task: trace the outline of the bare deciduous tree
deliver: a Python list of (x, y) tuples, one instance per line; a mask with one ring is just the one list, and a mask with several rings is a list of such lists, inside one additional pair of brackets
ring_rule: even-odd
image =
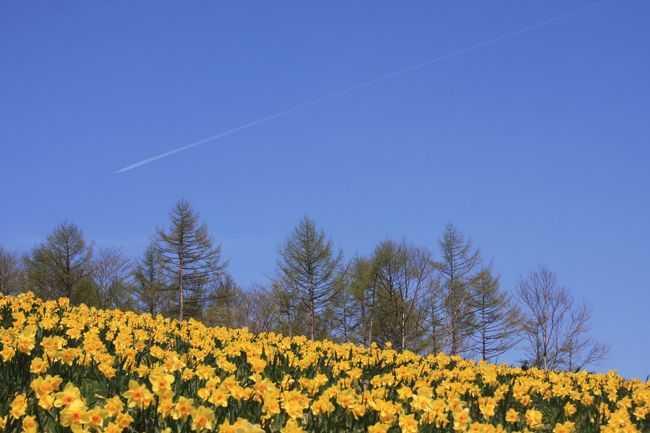
[(386, 241), (378, 246), (374, 254), (374, 258), (377, 275), (377, 304), (375, 309), (379, 343), (389, 342), (399, 350), (412, 350), (417, 352), (422, 350), (425, 344), (423, 340), (425, 333), (423, 322), (426, 313), (423, 307), (423, 303), (430, 280), (432, 269), (429, 251), (408, 245), (405, 241), (398, 243), (391, 241)]
[(14, 294), (24, 289), (25, 279), (25, 269), (24, 264), (19, 254), (8, 250), (1, 246), (0, 247), (0, 293), (9, 294)]
[(120, 250), (114, 247), (100, 248), (93, 259), (92, 279), (94, 286), (94, 304), (103, 309), (122, 308), (132, 309), (134, 305), (131, 299), (130, 284), (129, 280), (131, 275), (132, 266), (130, 260), (122, 254)]
[[(427, 322), (429, 338), (429, 353), (436, 354), (442, 352), (449, 343), (449, 336), (448, 329), (446, 325), (445, 308), (445, 295), (441, 280), (439, 273), (435, 273), (430, 282), (427, 296), (426, 305)], [(437, 266), (434, 262), (431, 266)]]
[(334, 282), (337, 294), (332, 300), (332, 302), (325, 315), (327, 321), (330, 325), (330, 333), (332, 338), (345, 343), (352, 342), (359, 343), (361, 339), (358, 336), (357, 330), (360, 328), (362, 321), (358, 294), (355, 290), (355, 278), (353, 266), (354, 261), (343, 270)]
[(242, 289), (238, 285), (230, 274), (226, 273), (212, 284), (214, 284), (210, 291), (210, 296), (211, 300), (206, 310), (204, 317), (204, 322), (211, 326), (240, 327), (246, 326), (247, 322), (247, 313), (246, 308), (245, 295)]
[(564, 355), (564, 368), (571, 371), (579, 370), (596, 363), (608, 356), (610, 350), (610, 346), (601, 342), (596, 341), (593, 337), (589, 336), (591, 329), (589, 325), (591, 318), (591, 307), (584, 303), (573, 307), (569, 319), (568, 331), (561, 351)]
[(273, 301), (272, 313), (273, 313), (274, 330), (290, 336), (299, 335), (309, 335), (309, 330), (308, 320), (304, 320), (308, 315), (305, 305), (298, 296), (295, 295), (295, 289), (291, 286), (283, 278), (276, 278), (272, 281), (269, 293), (270, 297)]
[(609, 351), (609, 347), (596, 341), (588, 335), (591, 310), (586, 304), (576, 305), (574, 299), (566, 289), (558, 284), (556, 275), (547, 267), (541, 265), (538, 269), (519, 281), (517, 291), (519, 301), (524, 311), (523, 331), (527, 344), (527, 355), (531, 364), (537, 368), (560, 370), (565, 369), (574, 370), (583, 368), (604, 358)]
[(355, 305), (355, 312), (357, 316), (355, 322), (355, 340), (368, 348), (374, 339), (373, 329), (376, 325), (375, 318), (376, 314), (375, 310), (377, 298), (378, 275), (377, 260), (360, 257), (354, 257), (348, 267), (348, 275), (349, 277), (347, 290), (350, 294)]
[(134, 279), (134, 291), (138, 309), (145, 312), (153, 315), (162, 313), (169, 310), (173, 295), (168, 289), (169, 283), (162, 265), (162, 256), (155, 242), (151, 242), (148, 246), (140, 260), (136, 262), (133, 275)]
[(273, 293), (260, 285), (255, 285), (245, 292), (243, 301), (247, 312), (247, 321), (246, 325), (250, 331), (256, 334), (263, 332), (268, 332), (277, 331), (279, 327), (277, 320), (277, 299), (274, 298)]

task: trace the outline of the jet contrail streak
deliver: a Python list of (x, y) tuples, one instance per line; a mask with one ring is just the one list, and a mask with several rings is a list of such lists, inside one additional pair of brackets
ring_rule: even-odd
[(126, 172), (150, 163), (203, 144), (225, 137), (288, 114), (306, 108), (384, 81), (401, 75), (468, 52), (473, 50), (538, 28), (554, 22), (568, 18), (614, 1), (615, 0), (604, 0), (576, 10), (557, 16), (536, 23), (477, 43), (393, 72), (356, 85), (316, 99), (306, 102), (258, 119), (169, 151), (148, 158), (116, 170), (115, 174)]

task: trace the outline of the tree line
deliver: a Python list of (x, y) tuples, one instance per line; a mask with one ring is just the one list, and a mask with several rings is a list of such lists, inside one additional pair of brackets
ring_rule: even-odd
[(477, 247), (453, 225), (447, 224), (435, 250), (419, 247), (406, 241), (384, 240), (367, 256), (358, 255), (348, 260), (311, 218), (304, 216), (278, 248), (275, 270), (268, 283), (242, 289), (228, 272), (228, 263), (223, 259), (220, 245), (216, 244), (188, 201), (180, 200), (170, 209), (168, 226), (156, 229), (142, 256), (133, 261), (115, 247), (96, 248), (86, 241), (80, 228), (68, 221), (58, 225), (45, 240), (23, 255), (0, 246), (0, 292), (10, 294), (28, 290), (45, 299), (68, 297), (74, 305), (82, 303), (104, 309), (118, 308), (184, 319), (193, 318), (214, 326), (247, 327), (253, 332), (275, 332), (370, 346), (374, 344), (423, 354), (441, 352), (497, 362), (509, 351), (518, 349), (524, 354), (523, 365), (556, 370), (577, 370), (591, 365), (607, 356), (610, 347), (595, 340), (590, 334), (591, 311), (588, 305), (577, 302), (548, 267), (542, 266), (522, 277), (512, 292), (503, 289), (491, 263), (486, 263)]

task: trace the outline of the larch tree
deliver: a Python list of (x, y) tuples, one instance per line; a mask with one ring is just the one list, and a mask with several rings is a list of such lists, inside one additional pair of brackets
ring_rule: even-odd
[(494, 275), (489, 267), (483, 269), (471, 280), (472, 302), (473, 313), (475, 317), (475, 331), (471, 337), (474, 343), (474, 353), (478, 354), (482, 360), (497, 362), (499, 357), (512, 348), (520, 341), (521, 329), (521, 315), (518, 308), (512, 301), (507, 293), (500, 290), (499, 278)]
[(26, 265), (29, 284), (31, 289), (41, 297), (49, 299), (60, 297), (68, 297), (73, 304), (88, 301), (91, 296), (92, 288), (91, 278), (93, 269), (92, 256), (92, 247), (87, 244), (79, 227), (69, 222), (64, 222), (56, 227), (52, 233), (48, 235), (45, 241), (34, 248), (26, 259)]
[(310, 339), (314, 340), (317, 330), (317, 323), (322, 312), (331, 302), (337, 292), (337, 288), (334, 283), (340, 270), (343, 255), (341, 251), (337, 252), (333, 251), (333, 244), (331, 239), (327, 239), (323, 230), (318, 230), (314, 221), (308, 217), (304, 217), (279, 249), (276, 263), (277, 273), (277, 281), (276, 285), (286, 291), (286, 296), (294, 296), (301, 306), (307, 310), (308, 335)]
[(221, 246), (213, 246), (213, 241), (208, 232), (207, 225), (199, 223), (199, 217), (187, 200), (183, 199), (176, 203), (169, 213), (170, 225), (169, 229), (159, 229), (157, 246), (162, 257), (162, 266), (166, 272), (171, 284), (170, 289), (177, 293), (176, 303), (173, 308), (181, 321), (186, 317), (200, 318), (206, 303), (212, 300), (210, 285), (222, 275), (227, 265), (221, 262)]
[(472, 310), (470, 283), (481, 261), (479, 251), (474, 249), (470, 240), (466, 240), (462, 233), (454, 225), (448, 224), (442, 238), (439, 243), (441, 258), (437, 265), (444, 299), (443, 303), (446, 319), (446, 324), (449, 342), (449, 354), (458, 355), (468, 350), (468, 340), (474, 329), (474, 317)]

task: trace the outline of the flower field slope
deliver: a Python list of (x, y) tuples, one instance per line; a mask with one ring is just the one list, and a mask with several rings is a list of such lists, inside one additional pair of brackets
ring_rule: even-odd
[(210, 328), (192, 320), (181, 323), (170, 319), (120, 311), (105, 311), (83, 306), (71, 307), (66, 299), (46, 302), (27, 294), (16, 297), (0, 296), (0, 430), (6, 432), (280, 432), (556, 432), (650, 432), (650, 384), (637, 380), (625, 380), (615, 374), (562, 373), (478, 363), (441, 354), (421, 357), (409, 352), (400, 353), (389, 349), (370, 348), (270, 334), (253, 335), (245, 329)]

